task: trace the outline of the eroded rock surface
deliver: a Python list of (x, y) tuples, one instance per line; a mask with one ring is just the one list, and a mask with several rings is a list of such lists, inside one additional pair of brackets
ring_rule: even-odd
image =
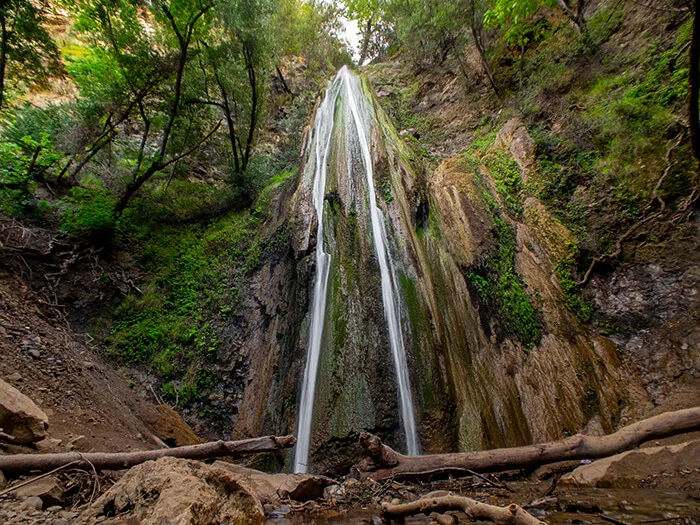
[(94, 503), (83, 515), (84, 519), (95, 519), (100, 516), (112, 516), (118, 513), (128, 513), (144, 525), (218, 525), (222, 523), (234, 523), (244, 525), (261, 523), (264, 519), (263, 508), (253, 489), (245, 484), (240, 478), (227, 469), (198, 462), (172, 458), (163, 458), (136, 466)]
[(607, 458), (601, 459), (587, 465), (580, 466), (570, 473), (561, 478), (560, 485), (571, 487), (628, 488), (637, 486), (645, 479), (662, 474), (676, 473), (681, 471), (700, 469), (700, 439), (676, 445), (644, 448), (629, 451)]

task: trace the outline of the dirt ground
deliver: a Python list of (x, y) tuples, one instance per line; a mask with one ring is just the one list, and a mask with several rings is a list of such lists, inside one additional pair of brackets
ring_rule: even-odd
[[(49, 421), (47, 438), (36, 445), (39, 452), (67, 451), (78, 436), (86, 437), (73, 443), (73, 448), (80, 451), (119, 451), (155, 448), (155, 444), (150, 437), (152, 431), (142, 422), (158, 418), (154, 404), (137, 396), (129, 387), (129, 379), (126, 373), (122, 374), (107, 360), (98, 347), (89, 345), (89, 336), (74, 333), (63, 319), (53, 317), (43, 312), (37, 299), (25, 285), (10, 274), (0, 270), (0, 377), (29, 397), (47, 414)], [(0, 445), (0, 453), (28, 452), (20, 447)]]

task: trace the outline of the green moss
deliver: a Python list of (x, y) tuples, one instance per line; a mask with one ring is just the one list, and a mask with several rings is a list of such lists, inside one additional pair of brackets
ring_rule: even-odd
[(466, 275), (468, 280), (487, 307), (499, 320), (502, 324), (506, 333), (520, 339), (525, 346), (529, 347), (539, 342), (541, 335), (541, 330), (537, 315), (525, 290), (522, 280), (515, 270), (514, 266), (515, 250), (514, 235), (507, 223), (496, 214), (493, 218), (495, 229), (494, 233), (496, 249), (482, 265), (471, 269)]
[(504, 200), (506, 208), (511, 215), (518, 216), (522, 213), (522, 196), (523, 186), (520, 169), (513, 157), (505, 152), (499, 151), (495, 151), (487, 154), (482, 160), (492, 176), (496, 187), (499, 193)]
[(572, 268), (578, 256), (578, 247), (572, 243), (567, 243), (568, 255), (558, 262), (555, 272), (565, 296), (567, 305), (574, 313), (579, 321), (584, 322), (589, 322), (595, 310), (595, 305), (590, 301), (584, 299), (581, 295), (582, 290), (575, 279), (572, 273)]
[(438, 407), (438, 400), (429, 359), (428, 348), (423, 347), (423, 337), (432, 333), (430, 324), (415, 282), (411, 277), (402, 271), (398, 271), (398, 282), (402, 297), (402, 303), (407, 311), (412, 333), (412, 351), (415, 361), (419, 366), (420, 373), (416, 374), (420, 379), (421, 404), (424, 412)]
[(581, 409), (587, 421), (589, 419), (599, 412), (600, 408), (600, 401), (599, 394), (597, 389), (591, 387), (586, 390), (581, 400)]

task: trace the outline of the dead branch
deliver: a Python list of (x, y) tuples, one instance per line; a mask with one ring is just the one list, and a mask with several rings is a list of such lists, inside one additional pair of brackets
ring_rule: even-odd
[(700, 406), (688, 409), (664, 413), (625, 427), (612, 434), (600, 437), (579, 435), (548, 443), (509, 448), (463, 453), (440, 454), (420, 456), (405, 456), (384, 445), (377, 436), (363, 433), (360, 438), (360, 444), (365, 448), (367, 456), (353, 467), (353, 474), (360, 480), (371, 479), (379, 481), (391, 478), (398, 479), (412, 479), (435, 475), (467, 475), (468, 471), (483, 472), (492, 472), (537, 466), (566, 460), (595, 459), (610, 456), (636, 447), (646, 441), (663, 438), (700, 429)]
[(451, 495), (439, 497), (425, 497), (411, 503), (396, 505), (384, 503), (382, 507), (384, 517), (389, 520), (394, 519), (400, 519), (417, 514), (424, 514), (428, 515), (433, 512), (441, 513), (452, 510), (464, 512), (471, 521), (479, 519), (490, 520), (497, 524), (518, 525), (545, 525), (540, 521), (516, 504), (512, 504), (507, 507), (499, 507), (487, 504), (465, 497)]
[(126, 469), (141, 463), (167, 456), (188, 459), (209, 459), (219, 457), (239, 457), (245, 455), (273, 451), (294, 446), (295, 442), (294, 436), (266, 436), (238, 441), (219, 441), (181, 447), (143, 451), (116, 453), (80, 453), (76, 452), (52, 454), (23, 454), (0, 456), (0, 470), (6, 473), (15, 474), (21, 474), (31, 472), (42, 472), (61, 467), (69, 463), (76, 465), (80, 468), (89, 468), (97, 470), (115, 470)]

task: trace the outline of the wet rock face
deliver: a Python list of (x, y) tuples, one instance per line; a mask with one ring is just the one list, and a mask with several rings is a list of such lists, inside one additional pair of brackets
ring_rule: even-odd
[(22, 444), (29, 444), (44, 439), (49, 422), (46, 414), (28, 397), (4, 381), (0, 379), (0, 431), (11, 436), (14, 442)]
[(655, 404), (660, 404), (675, 388), (678, 381), (698, 384), (700, 380), (700, 334), (697, 319), (692, 313), (700, 311), (700, 274), (696, 268), (679, 268), (673, 264), (648, 263), (635, 265), (631, 264), (622, 265), (609, 274), (597, 276), (592, 281), (596, 304), (612, 326), (610, 337), (620, 348), (630, 366), (634, 368)]
[[(506, 202), (493, 174), (461, 159), (448, 159), (433, 173), (422, 175), (415, 171), (411, 155), (376, 100), (370, 134), (377, 202), (386, 220), (388, 242), (399, 285), (404, 343), (407, 350), (416, 417), (425, 453), (519, 445), (558, 438), (589, 428), (599, 433), (613, 431), (628, 389), (639, 389), (634, 381), (626, 386), (613, 344), (580, 325), (567, 305), (554, 270), (567, 253), (572, 234), (533, 196), (521, 203), (521, 214), (506, 213)], [(319, 470), (339, 474), (352, 463), (358, 431), (368, 430), (379, 435), (394, 448), (403, 449), (393, 365), (391, 361), (369, 222), (366, 213), (368, 196), (356, 151), (347, 150), (342, 139), (346, 124), (342, 112), (336, 123), (338, 136), (331, 147), (325, 210), (327, 225), (324, 242), (332, 256), (326, 325), (315, 400), (311, 462)], [(492, 263), (506, 231), (512, 241), (508, 271), (535, 310), (541, 336), (532, 344), (525, 344), (499, 325), (502, 312), (488, 308), (475, 290), (469, 273)], [(523, 178), (535, 168), (534, 143), (520, 121), (510, 121), (493, 144), (494, 153), (514, 159)], [(303, 176), (295, 194), (291, 216), (297, 217), (296, 252), (308, 254), (313, 246), (314, 219), (309, 214), (311, 180)], [(300, 332), (300, 351), (306, 351), (305, 327)]]

